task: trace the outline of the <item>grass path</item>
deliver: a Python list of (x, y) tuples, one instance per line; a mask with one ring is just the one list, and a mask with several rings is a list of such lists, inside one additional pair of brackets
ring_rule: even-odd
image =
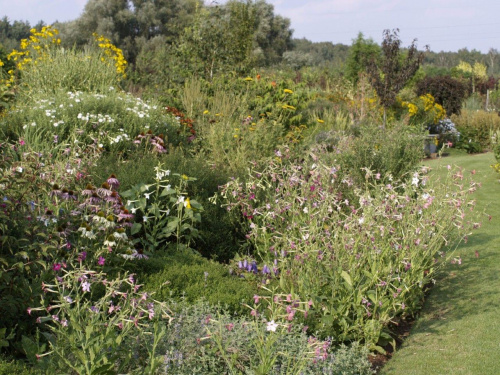
[[(492, 375), (500, 374), (500, 190), (499, 175), (494, 172), (490, 166), (495, 160), (491, 153), (472, 156), (454, 152), (452, 156), (426, 162), (429, 166), (453, 164), (464, 167), (466, 171), (476, 170), (476, 181), (482, 182), (482, 187), (476, 193), (477, 209), (492, 215), (491, 221), (484, 217), (482, 227), (476, 230), (466, 243), (462, 243), (457, 250), (463, 261), (461, 266), (449, 266), (431, 292), (407, 339), (399, 350), (381, 371), (383, 375), (415, 374)], [(479, 257), (475, 257), (475, 251), (479, 252)]]

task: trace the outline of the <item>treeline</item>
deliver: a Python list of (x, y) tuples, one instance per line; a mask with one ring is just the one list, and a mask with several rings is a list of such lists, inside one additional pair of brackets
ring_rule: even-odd
[[(68, 48), (83, 48), (92, 38), (93, 33), (104, 35), (121, 48), (133, 71), (133, 77), (139, 81), (148, 80), (147, 76), (154, 74), (156, 79), (179, 82), (194, 74), (210, 79), (216, 73), (234, 71), (242, 75), (252, 69), (279, 65), (297, 70), (307, 66), (327, 67), (355, 80), (358, 72), (366, 65), (368, 59), (380, 52), (380, 47), (374, 41), (359, 34), (351, 46), (326, 42), (315, 43), (305, 39), (294, 39), (289, 19), (276, 14), (272, 5), (263, 0), (252, 1), (231, 0), (223, 4), (206, 5), (201, 0), (89, 0), (80, 17), (75, 20), (54, 25), (60, 30), (62, 43)], [(492, 48), (487, 54), (464, 48), (456, 52), (427, 52), (422, 69), (426, 76), (440, 76), (452, 74), (452, 69), (463, 61), (471, 64), (480, 63), (487, 67), (487, 75), (500, 76), (499, 52)], [(26, 21), (11, 21), (5, 16), (0, 22), (0, 54), (15, 49), (21, 39), (29, 38), (31, 27), (39, 28), (44, 25), (43, 20), (32, 26)]]

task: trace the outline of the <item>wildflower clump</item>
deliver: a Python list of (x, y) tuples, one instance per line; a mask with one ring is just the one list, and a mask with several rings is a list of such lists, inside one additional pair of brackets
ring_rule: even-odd
[(104, 53), (105, 56), (101, 57), (101, 61), (111, 63), (109, 62), (114, 62), (114, 66), (116, 67), (116, 72), (126, 79), (126, 68), (128, 63), (124, 57), (122, 50), (111, 43), (111, 41), (103, 36), (93, 32), (93, 36), (99, 47)]
[(408, 101), (401, 101), (401, 105), (403, 108), (407, 108), (409, 117), (410, 117), (410, 122), (414, 123), (422, 123), (420, 122), (437, 124), (438, 122), (446, 117), (446, 110), (440, 104), (436, 103), (435, 98), (430, 94), (428, 93), (417, 98), (412, 102)]
[(4, 72), (5, 68), (5, 64), (0, 58), (0, 113), (2, 112), (2, 108), (6, 107), (7, 103), (12, 99), (14, 95), (12, 89), (14, 85), (14, 70), (9, 70), (6, 72)]
[(47, 59), (49, 55), (48, 52), (54, 46), (60, 45), (61, 39), (56, 36), (60, 33), (50, 25), (42, 27), (41, 31), (37, 31), (34, 27), (30, 30), (31, 36), (27, 39), (22, 39), (20, 43), (20, 50), (14, 50), (8, 55), (8, 59), (16, 62), (16, 65), (19, 70), (24, 70), (26, 66), (32, 63), (37, 64), (39, 61)]

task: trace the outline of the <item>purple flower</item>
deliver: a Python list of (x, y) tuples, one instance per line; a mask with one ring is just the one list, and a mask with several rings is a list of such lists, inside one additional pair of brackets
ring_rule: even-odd
[(238, 268), (241, 269), (243, 268), (243, 264), (241, 260), (238, 262)]
[(114, 174), (111, 174), (109, 178), (107, 179), (107, 183), (109, 184), (111, 188), (117, 190), (117, 189), (120, 185), (120, 184), (117, 178)]
[(265, 274), (270, 274), (271, 272), (268, 266), (266, 265), (265, 264), (262, 270), (262, 273)]
[(105, 258), (101, 256), (100, 256), (98, 260), (98, 265), (103, 266), (105, 263)]
[(258, 269), (257, 264), (255, 261), (252, 262), (251, 271), (256, 274), (258, 273)]

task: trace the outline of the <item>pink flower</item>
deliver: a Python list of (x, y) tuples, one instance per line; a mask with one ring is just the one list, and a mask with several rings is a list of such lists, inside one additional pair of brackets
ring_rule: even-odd
[(98, 260), (98, 265), (103, 266), (105, 263), (105, 258), (101, 256), (100, 256)]
[(253, 297), (254, 299), (254, 303), (257, 304), (259, 303), (260, 297), (258, 295), (254, 295)]
[(20, 139), (19, 143), (21, 146), (25, 145), (25, 141), (22, 139)]
[(59, 263), (55, 263), (52, 268), (54, 271), (59, 271), (61, 268), (61, 264)]
[(86, 281), (81, 284), (82, 288), (83, 291), (86, 292), (90, 292), (90, 286), (91, 284)]

